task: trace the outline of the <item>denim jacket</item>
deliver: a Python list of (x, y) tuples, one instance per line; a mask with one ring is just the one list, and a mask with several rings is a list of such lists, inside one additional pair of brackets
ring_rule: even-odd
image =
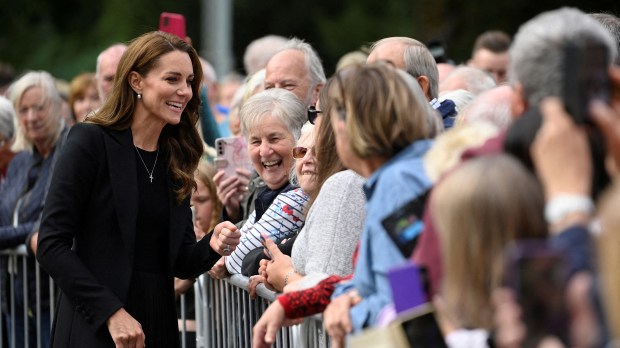
[(387, 305), (393, 303), (388, 275), (389, 270), (406, 262), (398, 248), (389, 236), (382, 224), (382, 220), (412, 200), (428, 191), (432, 184), (428, 178), (423, 167), (423, 157), (432, 144), (432, 140), (421, 140), (415, 142), (397, 154), (372, 174), (364, 185), (364, 190), (367, 199), (366, 210), (366, 217), (360, 243), (357, 262), (352, 280), (347, 283), (336, 286), (332, 299), (355, 288), (363, 299), (350, 310), (351, 323), (355, 332), (359, 332), (364, 327), (373, 325), (381, 309)]

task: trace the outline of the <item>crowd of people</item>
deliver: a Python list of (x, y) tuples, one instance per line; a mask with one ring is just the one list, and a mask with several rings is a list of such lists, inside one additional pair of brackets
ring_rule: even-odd
[[(367, 52), (357, 51), (343, 56), (332, 76), (326, 76), (318, 51), (302, 39), (267, 35), (248, 45), (244, 59), (245, 77), (235, 73), (218, 79), (209, 63), (198, 55), (188, 39), (157, 31), (106, 48), (97, 58), (95, 71), (80, 73), (66, 87), (46, 71), (27, 71), (13, 78), (0, 100), (0, 250), (25, 245), (28, 252), (24, 266), (0, 257), (3, 332), (21, 348), (40, 337), (44, 347), (179, 347), (179, 325), (195, 332), (195, 322), (178, 323), (177, 296), (191, 293), (193, 280), (203, 273), (220, 280), (240, 273), (250, 279), (247, 291), (254, 297), (260, 285), (279, 293), (253, 328), (252, 347), (270, 347), (283, 325), (300, 325), (295, 342), (305, 343), (309, 316), (322, 313), (324, 329), (333, 347), (345, 347), (376, 330), (399, 324), (413, 346), (431, 346), (417, 332), (415, 310), (428, 305), (446, 347), (613, 347), (620, 341), (620, 275), (618, 271), (620, 187), (615, 183), (620, 159), (620, 19), (612, 14), (586, 13), (572, 7), (541, 13), (523, 24), (513, 36), (495, 29), (481, 34), (475, 42), (470, 59), (458, 65), (412, 37), (385, 37), (373, 43)], [(253, 167), (235, 166), (234, 157), (223, 158), (217, 139), (234, 137)], [(49, 298), (48, 274), (59, 291), (54, 304), (34, 297), (37, 261), (43, 272), (40, 298)], [(398, 270), (411, 266), (415, 276), (406, 280)], [(395, 290), (399, 283), (409, 284), (405, 292)], [(423, 295), (413, 300), (417, 287)]]

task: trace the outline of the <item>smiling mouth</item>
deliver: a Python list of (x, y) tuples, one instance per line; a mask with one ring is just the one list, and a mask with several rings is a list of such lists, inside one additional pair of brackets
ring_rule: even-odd
[(263, 167), (268, 169), (271, 168), (277, 167), (281, 165), (282, 164), (282, 160), (278, 160), (276, 161), (262, 162)]
[(177, 111), (181, 111), (183, 106), (183, 104), (182, 103), (174, 102), (166, 102), (167, 105), (177, 110)]
[(316, 175), (316, 173), (312, 171), (304, 171), (300, 174), (303, 176), (309, 175), (308, 176)]

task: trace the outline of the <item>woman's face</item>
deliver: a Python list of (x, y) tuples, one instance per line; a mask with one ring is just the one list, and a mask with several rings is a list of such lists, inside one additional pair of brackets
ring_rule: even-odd
[(286, 126), (280, 122), (277, 118), (271, 115), (265, 115), (251, 129), (248, 138), (248, 148), (253, 165), (258, 174), (270, 189), (277, 189), (285, 185), (289, 179), (289, 173), (293, 166), (292, 149), (295, 143), (293, 136)]
[(86, 89), (81, 97), (76, 99), (73, 105), (73, 111), (77, 122), (82, 122), (91, 111), (97, 110), (100, 106), (100, 100), (98, 92), (95, 85), (89, 85)]
[(160, 57), (156, 65), (145, 77), (139, 78), (133, 86), (137, 93), (141, 93), (142, 97), (138, 102), (137, 111), (144, 110), (150, 115), (166, 124), (176, 125), (180, 122), (182, 113), (193, 94), (192, 87), (194, 76), (192, 63), (188, 53), (174, 50)]
[(26, 138), (30, 140), (36, 147), (40, 149), (46, 145), (46, 144), (53, 135), (53, 120), (50, 115), (51, 111), (51, 106), (49, 102), (44, 100), (41, 88), (37, 86), (28, 89), (24, 92), (18, 104), (17, 111), (19, 121)]
[(200, 180), (196, 180), (197, 189), (193, 192), (190, 200), (195, 212), (195, 231), (197, 235), (197, 239), (201, 239), (204, 235), (210, 231), (211, 225), (210, 227), (213, 210), (213, 204), (210, 192), (207, 186)]
[(305, 193), (309, 194), (313, 194), (316, 189), (317, 181), (316, 162), (315, 164), (316, 158), (314, 149), (315, 141), (315, 133), (317, 126), (315, 125), (312, 131), (302, 135), (296, 148), (305, 148), (305, 155), (301, 158), (296, 159), (296, 172), (300, 186)]

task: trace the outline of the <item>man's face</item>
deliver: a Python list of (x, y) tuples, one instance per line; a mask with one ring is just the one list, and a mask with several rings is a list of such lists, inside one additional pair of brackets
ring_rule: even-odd
[(290, 91), (296, 95), (304, 105), (314, 105), (315, 99), (312, 88), (312, 83), (308, 74), (308, 70), (306, 66), (304, 56), (302, 52), (295, 50), (285, 50), (273, 56), (269, 61), (266, 68), (265, 89), (280, 88)]
[(116, 72), (120, 59), (121, 55), (108, 55), (103, 55), (100, 61), (99, 70), (97, 77), (97, 86), (102, 104), (106, 101), (112, 90), (115, 76)]
[(486, 49), (480, 49), (475, 52), (472, 58), (469, 62), (470, 66), (483, 70), (492, 75), (498, 84), (500, 84), (506, 81), (507, 77), (508, 59), (509, 61), (508, 52), (496, 53)]
[(386, 42), (376, 47), (370, 54), (367, 59), (367, 63), (372, 63), (381, 62), (389, 64), (398, 69), (405, 70), (404, 53), (405, 47), (402, 43), (396, 42)]

